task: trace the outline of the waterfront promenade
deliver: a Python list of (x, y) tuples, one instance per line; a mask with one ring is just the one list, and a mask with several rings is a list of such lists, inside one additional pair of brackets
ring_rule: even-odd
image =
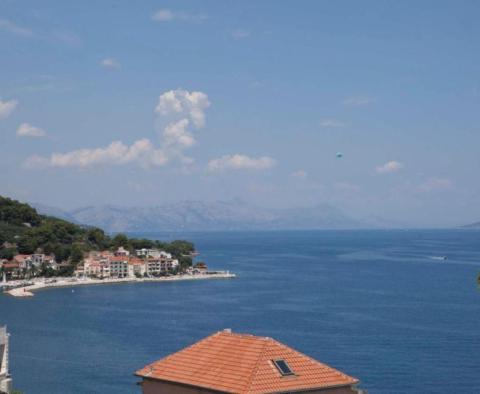
[(108, 278), (104, 279), (82, 278), (58, 278), (54, 281), (50, 279), (41, 278), (33, 279), (31, 284), (24, 286), (16, 287), (10, 290), (5, 291), (5, 293), (15, 297), (31, 297), (34, 295), (33, 291), (51, 288), (80, 286), (91, 285), (114, 284), (144, 282), (167, 282), (174, 281), (197, 280), (220, 279), (231, 279), (236, 277), (236, 275), (227, 271), (215, 271), (199, 274), (188, 274), (148, 278), (134, 278), (130, 277), (124, 278)]

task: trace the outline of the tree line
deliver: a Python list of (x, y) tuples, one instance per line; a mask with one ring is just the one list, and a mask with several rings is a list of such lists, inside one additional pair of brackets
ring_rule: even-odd
[(132, 252), (136, 249), (149, 248), (157, 248), (170, 253), (179, 260), (182, 267), (190, 266), (193, 261), (189, 255), (195, 250), (194, 244), (188, 241), (178, 240), (171, 242), (164, 242), (155, 240), (131, 238), (124, 234), (109, 235), (99, 228), (79, 225), (57, 218), (40, 214), (31, 206), (6, 197), (0, 196), (0, 258), (11, 259), (17, 254), (32, 254), (39, 251), (46, 254), (54, 254), (57, 262), (71, 262), (73, 267), (82, 260), (85, 252), (96, 250), (112, 250), (122, 247)]

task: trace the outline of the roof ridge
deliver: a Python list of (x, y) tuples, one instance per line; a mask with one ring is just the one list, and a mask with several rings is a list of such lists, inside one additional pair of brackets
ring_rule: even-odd
[(272, 339), (268, 337), (264, 337), (262, 338), (263, 340), (262, 349), (259, 353), (259, 355), (253, 368), (252, 367), (252, 372), (249, 377), (248, 382), (247, 380), (248, 385), (246, 390), (245, 393), (248, 393), (252, 390), (250, 390), (253, 385), (254, 379), (258, 373), (260, 360), (263, 360), (263, 356), (264, 354), (269, 341), (273, 340)]

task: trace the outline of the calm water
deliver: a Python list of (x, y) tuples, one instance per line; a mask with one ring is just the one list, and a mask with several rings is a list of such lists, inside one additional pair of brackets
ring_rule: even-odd
[[(0, 323), (8, 324), (11, 335), (11, 365), (15, 386), (28, 394), (141, 393), (132, 374), (138, 368), (216, 331), (225, 328), (273, 337), (360, 379), (369, 393), (480, 393), (480, 293), (476, 284), (476, 276), (480, 270), (480, 231), (321, 231), (315, 232), (229, 233), (190, 234), (210, 267), (235, 271), (240, 276), (234, 280), (115, 285), (39, 291), (32, 299), (15, 299), (0, 295)], [(430, 257), (448, 255), (448, 261), (439, 261)]]

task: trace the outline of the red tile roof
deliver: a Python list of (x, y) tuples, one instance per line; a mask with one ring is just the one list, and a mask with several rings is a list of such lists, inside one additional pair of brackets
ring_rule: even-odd
[(129, 264), (134, 265), (143, 265), (145, 264), (144, 260), (140, 259), (141, 258), (131, 257), (129, 260)]
[(10, 263), (5, 263), (3, 264), (3, 268), (18, 268), (20, 267), (20, 263), (16, 262), (8, 262)]
[[(144, 367), (135, 373), (136, 375), (145, 378), (179, 383), (211, 389), (229, 393), (248, 394), (258, 394), (342, 386), (348, 386), (358, 383), (358, 380), (342, 373), (270, 338), (220, 331), (182, 350)], [(273, 364), (273, 360), (284, 359), (293, 371), (295, 375), (283, 376)]]
[(127, 262), (129, 261), (129, 257), (127, 256), (113, 256), (109, 258), (110, 262)]

